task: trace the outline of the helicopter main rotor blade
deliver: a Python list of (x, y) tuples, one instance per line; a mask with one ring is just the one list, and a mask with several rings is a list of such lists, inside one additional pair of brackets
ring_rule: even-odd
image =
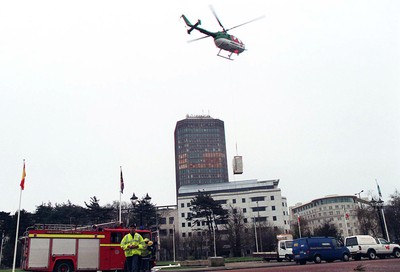
[(189, 43), (204, 39), (209, 37), (211, 36), (204, 36), (196, 39), (194, 39), (187, 41)]
[(219, 19), (212, 5), (209, 6), (212, 12), (219, 24), (222, 28), (224, 32), (228, 32), (227, 31), (222, 24)]
[(250, 23), (261, 19), (265, 18), (265, 15), (261, 16), (249, 21), (233, 27), (226, 30), (227, 31), (234, 29), (239, 27)]

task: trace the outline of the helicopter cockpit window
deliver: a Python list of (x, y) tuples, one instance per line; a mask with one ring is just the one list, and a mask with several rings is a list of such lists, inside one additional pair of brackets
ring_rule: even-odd
[(236, 37), (232, 35), (231, 36), (232, 40), (238, 43), (242, 44), (242, 41)]

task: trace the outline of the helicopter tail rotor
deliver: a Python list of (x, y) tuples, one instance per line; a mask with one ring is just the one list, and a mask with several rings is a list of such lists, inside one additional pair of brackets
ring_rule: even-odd
[(195, 22), (195, 25), (193, 25), (190, 27), (191, 28), (187, 30), (187, 33), (190, 34), (197, 26), (201, 25), (201, 20), (198, 20), (196, 24)]

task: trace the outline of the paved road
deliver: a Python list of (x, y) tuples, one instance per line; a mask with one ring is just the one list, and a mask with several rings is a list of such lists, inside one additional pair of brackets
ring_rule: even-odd
[[(309, 263), (305, 265), (297, 265), (293, 262), (289, 263), (284, 262), (280, 263), (274, 262), (269, 263), (265, 262), (228, 263), (225, 267), (210, 267), (186, 269), (172, 270), (168, 269), (167, 271), (170, 272), (174, 271), (179, 272), (189, 271), (193, 272), (198, 271), (224, 271), (228, 270), (231, 272), (245, 272), (280, 271), (284, 272), (288, 271), (305, 272), (352, 272), (356, 271), (377, 272), (400, 272), (400, 259), (387, 259), (367, 260), (343, 262), (339, 261), (331, 263), (324, 263), (319, 264)], [(359, 271), (355, 269), (360, 268)]]

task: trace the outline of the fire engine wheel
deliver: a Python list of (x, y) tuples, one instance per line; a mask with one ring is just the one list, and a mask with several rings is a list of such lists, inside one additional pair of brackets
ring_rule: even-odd
[(71, 262), (65, 261), (61, 261), (57, 263), (54, 269), (54, 272), (71, 272), (75, 271), (73, 269), (73, 264), (72, 266)]

